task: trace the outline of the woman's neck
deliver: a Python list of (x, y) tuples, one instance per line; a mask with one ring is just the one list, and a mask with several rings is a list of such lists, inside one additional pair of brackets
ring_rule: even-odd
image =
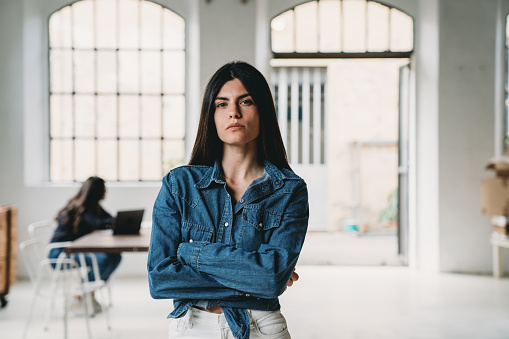
[(232, 147), (230, 144), (223, 148), (222, 166), (224, 178), (228, 189), (233, 198), (235, 203), (240, 200), (240, 199), (251, 182), (255, 179), (263, 175), (264, 167), (258, 160), (258, 156), (256, 151), (256, 147)]
[(229, 178), (235, 180), (244, 180), (242, 179), (253, 177), (251, 180), (255, 179), (263, 174), (263, 164), (259, 163), (256, 147), (249, 146), (237, 147), (229, 145), (224, 146), (221, 164), (225, 178)]

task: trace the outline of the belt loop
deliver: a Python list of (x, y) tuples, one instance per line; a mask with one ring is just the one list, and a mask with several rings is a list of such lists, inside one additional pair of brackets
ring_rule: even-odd
[(188, 311), (189, 315), (188, 320), (188, 327), (190, 330), (193, 326), (193, 311), (192, 306)]

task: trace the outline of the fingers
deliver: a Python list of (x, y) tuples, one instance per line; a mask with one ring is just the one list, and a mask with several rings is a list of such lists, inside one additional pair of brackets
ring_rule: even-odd
[(285, 290), (289, 287), (293, 285), (295, 281), (297, 281), (299, 280), (299, 276), (295, 270), (294, 271), (291, 276), (288, 282), (287, 283), (287, 287), (286, 285)]

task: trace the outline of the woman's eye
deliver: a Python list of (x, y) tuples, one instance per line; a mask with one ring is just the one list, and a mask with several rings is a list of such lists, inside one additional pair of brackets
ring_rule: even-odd
[(217, 102), (216, 107), (219, 108), (226, 107), (226, 103), (222, 102), (218, 103)]
[(249, 105), (253, 104), (253, 101), (249, 99), (248, 99), (241, 101), (241, 104), (245, 105)]

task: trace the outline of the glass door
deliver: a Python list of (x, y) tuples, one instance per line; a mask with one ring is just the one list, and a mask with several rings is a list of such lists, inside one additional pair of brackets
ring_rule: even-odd
[(403, 264), (408, 265), (408, 226), (409, 222), (408, 211), (408, 179), (409, 137), (409, 114), (410, 70), (410, 64), (399, 67), (399, 118), (398, 141), (398, 226), (397, 230), (398, 240), (398, 254)]

